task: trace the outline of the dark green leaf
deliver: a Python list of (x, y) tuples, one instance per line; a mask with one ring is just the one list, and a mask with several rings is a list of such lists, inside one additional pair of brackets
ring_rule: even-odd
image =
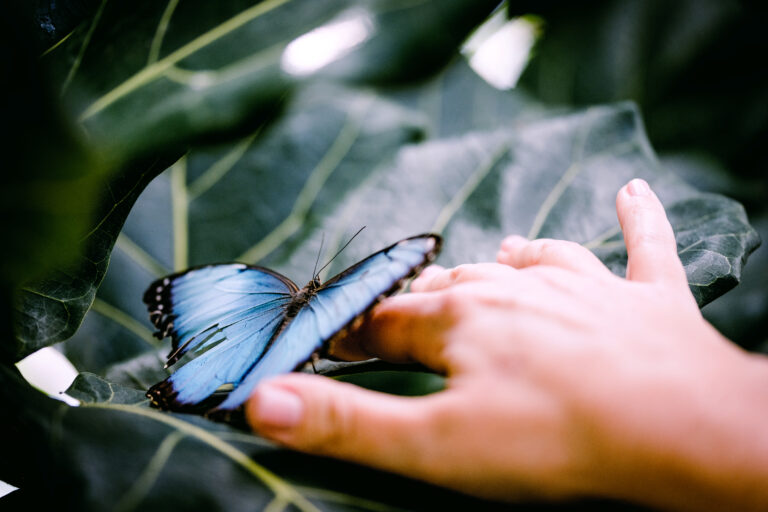
[(119, 1), (103, 2), (93, 18), (84, 23), (62, 44), (45, 56), (45, 61), (57, 74), (66, 105), (74, 118), (81, 121), (94, 146), (112, 161), (122, 161), (172, 146), (178, 147), (193, 139), (214, 132), (228, 131), (272, 110), (289, 89), (290, 81), (280, 68), (281, 52), (291, 40), (332, 16), (348, 4), (343, 0), (267, 0), (257, 3), (241, 0), (218, 2), (197, 1), (137, 2)]
[(132, 388), (108, 381), (94, 374), (88, 372), (79, 374), (75, 380), (65, 392), (70, 396), (81, 401), (82, 404), (120, 404), (122, 405), (149, 406), (149, 401), (145, 396), (145, 391)]
[[(182, 2), (129, 2), (117, 1), (103, 2), (92, 18), (82, 23), (66, 40), (46, 54), (44, 60), (58, 75), (67, 108), (83, 124), (94, 145), (109, 159), (121, 161), (171, 146), (176, 147), (214, 132), (229, 132), (272, 112), (279, 101), (293, 88), (296, 79), (283, 72), (281, 61), (285, 47), (294, 39), (338, 15), (351, 4), (345, 0), (266, 0), (256, 4), (243, 0), (212, 2), (197, 0)], [(426, 0), (419, 2), (370, 1), (355, 8), (372, 18), (374, 33), (367, 41), (324, 71), (323, 75), (363, 81), (407, 81), (428, 76), (448, 63), (467, 34), (497, 5), (498, 1)]]
[(534, 57), (520, 82), (542, 101), (555, 104), (584, 105), (631, 99), (639, 104), (647, 123), (650, 139), (659, 150), (694, 149), (714, 154), (732, 170), (757, 177), (763, 175), (768, 162), (763, 149), (768, 142), (768, 69), (759, 64), (768, 50), (768, 39), (764, 35), (768, 12), (764, 3), (723, 0), (704, 2), (693, 0), (670, 2), (659, 0), (596, 0), (576, 3), (562, 0), (546, 2), (508, 2), (512, 14), (536, 13), (544, 17), (544, 33), (534, 51)]
[[(168, 159), (157, 159), (152, 162), (142, 162), (134, 166), (141, 171), (118, 173), (94, 182), (89, 189), (84, 188), (71, 198), (85, 204), (97, 202), (95, 226), (78, 240), (70, 240), (70, 246), (79, 249), (76, 260), (48, 273), (45, 277), (29, 281), (16, 293), (14, 323), (18, 346), (15, 358), (21, 358), (43, 347), (67, 339), (76, 331), (93, 300), (97, 289), (106, 272), (113, 245), (133, 204), (143, 189), (159, 171), (166, 167)], [(93, 184), (99, 184), (102, 188), (95, 188)], [(92, 197), (84, 197), (89, 191)]]
[[(4, 341), (10, 340), (10, 315), (13, 289), (26, 280), (40, 277), (49, 271), (70, 263), (77, 254), (78, 241), (86, 233), (95, 206), (92, 197), (103, 177), (104, 167), (86, 148), (69, 122), (61, 116), (54, 94), (49, 89), (44, 71), (40, 69), (33, 49), (32, 36), (17, 21), (21, 16), (11, 4), (0, 21), (0, 73), (3, 77), (2, 112), (5, 125), (2, 141), (3, 168), (0, 174), (0, 236), (6, 248), (0, 268), (0, 320)], [(18, 343), (2, 345), (2, 359), (15, 360), (26, 347)]]

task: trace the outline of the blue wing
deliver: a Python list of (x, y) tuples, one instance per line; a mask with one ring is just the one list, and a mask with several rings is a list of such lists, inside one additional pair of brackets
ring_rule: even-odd
[(155, 281), (144, 295), (152, 321), (159, 330), (157, 334), (160, 338), (170, 335), (172, 339), (172, 349), (167, 366), (171, 365), (189, 351), (201, 354), (175, 372), (167, 379), (149, 389), (147, 394), (155, 404), (164, 408), (179, 409), (197, 404), (211, 395), (223, 384), (237, 384), (259, 359), (283, 321), (285, 308), (298, 288), (284, 277), (265, 269), (238, 264), (226, 264), (201, 267)]
[(336, 276), (324, 284), (273, 342), (269, 350), (242, 382), (216, 409), (223, 410), (235, 409), (245, 402), (258, 382), (265, 378), (292, 371), (304, 363), (332, 337), (346, 328), (357, 318), (368, 310), (382, 298), (398, 291), (405, 279), (413, 276), (434, 259), (441, 245), (441, 239), (438, 235), (427, 234), (405, 239), (370, 256)]

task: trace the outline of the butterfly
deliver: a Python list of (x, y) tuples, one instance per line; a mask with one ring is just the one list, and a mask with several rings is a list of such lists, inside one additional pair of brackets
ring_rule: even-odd
[[(376, 303), (399, 290), (407, 278), (413, 277), (436, 258), (442, 244), (441, 236), (434, 234), (423, 234), (404, 239), (376, 252), (323, 283), (316, 272), (308, 285), (300, 288), (285, 276), (266, 268), (238, 263), (208, 265), (194, 268), (156, 280), (148, 288), (143, 297), (158, 338), (171, 337), (172, 347), (165, 368), (171, 366), (188, 353), (198, 355), (166, 379), (152, 386), (146, 394), (154, 407), (183, 412), (203, 412), (208, 416), (228, 421), (228, 412), (240, 409), (255, 387), (262, 379), (298, 369), (320, 353), (335, 338), (344, 336)], [(229, 393), (216, 392), (226, 386), (233, 388)]]

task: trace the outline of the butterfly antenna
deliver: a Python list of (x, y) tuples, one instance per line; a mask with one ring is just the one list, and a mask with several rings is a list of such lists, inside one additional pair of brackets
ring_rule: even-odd
[(324, 242), (324, 231), (321, 235), (321, 243), (320, 248), (318, 252), (313, 272), (313, 279), (317, 279), (319, 273), (317, 270), (317, 266), (319, 262), (319, 259), (322, 253)]
[(318, 275), (347, 247), (354, 239), (357, 236), (364, 230), (366, 226), (363, 226), (344, 244), (330, 260), (319, 269), (315, 275)]

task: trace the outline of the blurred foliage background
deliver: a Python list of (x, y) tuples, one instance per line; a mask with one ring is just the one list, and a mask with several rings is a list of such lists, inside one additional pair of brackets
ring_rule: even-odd
[[(357, 1), (328, 0), (206, 1), (37, 0), (9, 3), (0, 21), (4, 166), (0, 178), (0, 235), (5, 243), (0, 274), (2, 396), (12, 421), (0, 427), (4, 439), (18, 439), (0, 466), (0, 478), (21, 488), (0, 504), (36, 505), (51, 494), (73, 508), (237, 510), (291, 504), (294, 508), (375, 509), (385, 506), (416, 509), (476, 502), (451, 493), (347, 465), (292, 454), (223, 426), (181, 415), (161, 415), (144, 407), (141, 390), (165, 376), (161, 360), (168, 348), (152, 338), (139, 296), (153, 277), (194, 264), (231, 259), (265, 263), (302, 282), (318, 250), (321, 231), (331, 239), (329, 252), (364, 221), (370, 228), (339, 260), (336, 269), (415, 230), (441, 229), (448, 239), (443, 265), (487, 257), (505, 233), (561, 237), (585, 243), (619, 274), (625, 256), (613, 213), (613, 194), (632, 175), (648, 178), (669, 209), (681, 249), (701, 245), (706, 250), (681, 256), (704, 314), (729, 338), (751, 350), (768, 350), (768, 250), (760, 248), (742, 265), (761, 237), (768, 237), (767, 179), (768, 91), (766, 8), (759, 2), (719, 0), (612, 0), (517, 2), (443, 0)], [(506, 91), (491, 86), (468, 65), (467, 37), (492, 14), (494, 27), (524, 21), (534, 43), (516, 87)], [(82, 372), (69, 393), (92, 407), (69, 408), (30, 389), (12, 365), (22, 357), (53, 344)], [(287, 68), (286, 57), (304, 35), (325, 25), (346, 30), (335, 60)], [(431, 392), (441, 385), (437, 376), (387, 373), (348, 377), (363, 385), (405, 394)], [(699, 191), (721, 194), (744, 204), (750, 223), (737, 203)], [(262, 467), (281, 478), (263, 479)]]

